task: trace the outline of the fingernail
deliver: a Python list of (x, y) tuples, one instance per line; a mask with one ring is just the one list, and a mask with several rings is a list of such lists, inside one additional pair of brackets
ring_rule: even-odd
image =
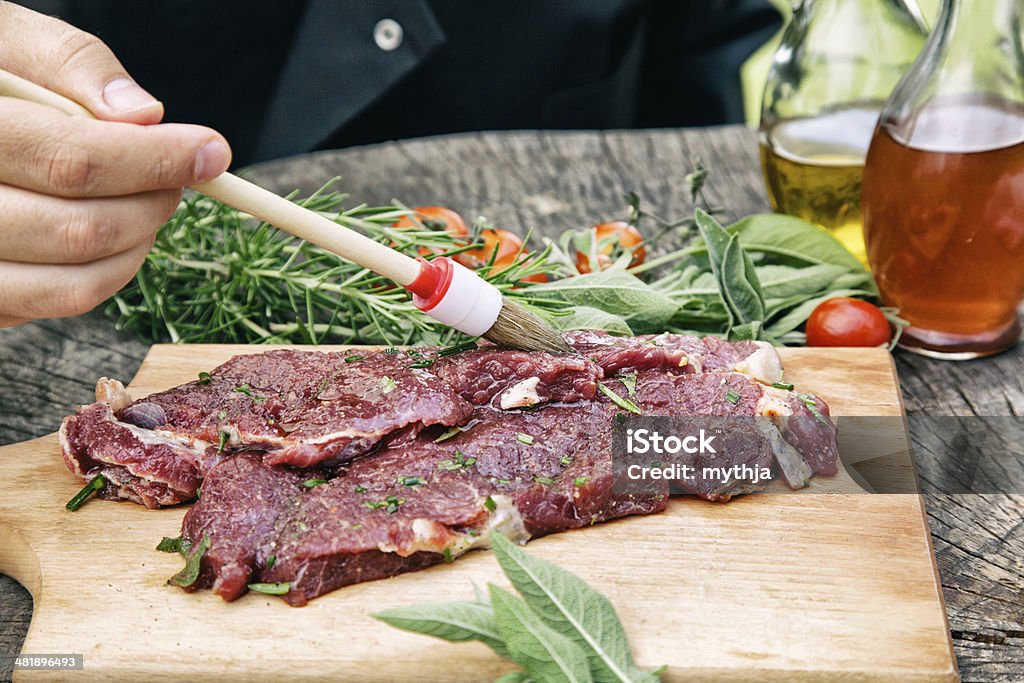
[(214, 178), (227, 170), (231, 157), (230, 151), (224, 143), (217, 141), (210, 141), (201, 147), (196, 155), (195, 168), (195, 176), (197, 181), (204, 181)]
[(126, 112), (143, 109), (159, 103), (156, 99), (130, 79), (126, 78), (119, 78), (109, 82), (103, 89), (103, 99), (113, 109)]

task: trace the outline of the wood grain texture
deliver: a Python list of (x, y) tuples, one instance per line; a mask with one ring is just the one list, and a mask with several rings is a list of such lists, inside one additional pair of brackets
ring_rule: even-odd
[[(842, 675), (877, 681), (956, 680), (955, 663), (919, 495), (822, 494), (749, 496), (725, 505), (676, 498), (664, 514), (628, 519), (534, 541), (529, 550), (582, 575), (616, 603), (640, 661), (647, 666), (670, 665), (664, 680), (826, 680)], [(338, 590), (299, 610), (256, 593), (229, 605), (207, 592), (191, 596), (164, 584), (180, 565), (180, 558), (152, 550), (160, 537), (177, 535), (184, 508), (151, 511), (131, 504), (93, 502), (72, 515), (61, 506), (82, 484), (64, 468), (54, 435), (0, 449), (0, 567), (30, 588), (37, 606), (25, 650), (85, 653), (83, 680), (212, 679), (226, 670), (255, 677), (299, 673), (310, 679), (484, 681), (509, 668), (482, 646), (443, 644), (394, 630), (367, 617), (377, 608), (471, 596), (471, 582), (504, 582), (490, 552), (473, 553), (448, 566)], [(837, 415), (900, 415), (900, 398), (889, 355), (881, 350), (784, 350), (788, 378), (803, 389), (823, 395)], [(154, 346), (129, 389), (137, 397), (187, 381), (251, 346)], [(813, 480), (808, 492), (857, 489), (841, 476)], [(23, 681), (47, 678), (46, 673), (19, 672)], [(331, 641), (342, 638), (346, 646), (323, 654)], [(97, 606), (117, 619), (95, 618)]]
[[(726, 219), (768, 209), (757, 159), (756, 134), (738, 125), (724, 128), (652, 131), (479, 133), (418, 140), (302, 156), (257, 166), (249, 178), (278, 191), (313, 190), (335, 174), (343, 176), (341, 187), (359, 202), (376, 203), (398, 198), (409, 205), (447, 203), (470, 217), (481, 213), (502, 226), (520, 230), (532, 226), (545, 235), (626, 214), (620, 194), (637, 190), (648, 209), (670, 219), (693, 211), (684, 178), (697, 155), (711, 171), (707, 190), (711, 203), (727, 207)], [(1024, 533), (1022, 496), (934, 495), (925, 498), (961, 673), (965, 681), (1018, 681), (1024, 678), (1024, 583)], [(17, 399), (0, 402), (0, 445), (51, 433), (75, 404), (90, 400), (94, 380), (102, 374), (129, 378), (136, 372), (147, 347), (130, 336), (116, 332), (110, 321), (95, 313), (80, 318), (36, 323), (0, 331), (0, 391)], [(1023, 350), (1020, 346), (997, 357), (964, 363), (946, 363), (899, 352), (895, 355), (908, 414), (1019, 415), (1024, 411)], [(0, 576), (0, 654), (18, 652), (27, 626), (31, 602), (25, 590)], [(10, 673), (0, 669), (0, 680)]]

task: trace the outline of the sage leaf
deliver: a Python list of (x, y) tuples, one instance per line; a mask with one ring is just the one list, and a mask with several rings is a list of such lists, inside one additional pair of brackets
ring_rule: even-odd
[[(727, 332), (730, 338), (742, 339), (759, 338), (762, 323), (766, 313), (764, 293), (753, 264), (735, 235), (731, 235), (707, 213), (698, 209), (695, 215), (698, 229), (707, 246), (709, 263), (718, 285), (719, 295), (728, 315)], [(736, 332), (732, 331), (735, 326), (741, 328)], [(750, 337), (751, 332), (758, 336)]]
[(829, 289), (861, 289), (866, 290), (866, 296), (877, 298), (880, 297), (876, 284), (872, 275), (866, 271), (861, 272), (850, 272), (836, 278), (830, 285)]
[(290, 582), (280, 582), (274, 583), (259, 582), (248, 584), (249, 590), (260, 593), (270, 595), (284, 595), (289, 592), (291, 586)]
[(199, 544), (192, 548), (187, 555), (185, 567), (171, 578), (169, 582), (184, 588), (191, 586), (198, 578), (200, 571), (202, 558), (212, 545), (209, 536), (204, 534)]
[(860, 277), (855, 274), (850, 274), (841, 266), (833, 264), (817, 264), (800, 268), (777, 265), (764, 265), (757, 268), (757, 273), (763, 288), (766, 299), (781, 298), (779, 299), (801, 296), (808, 297), (835, 288), (835, 281), (844, 276)]
[(672, 298), (658, 291), (635, 276), (620, 269), (611, 269), (602, 271), (575, 276), (545, 284), (530, 286), (529, 291), (531, 298), (559, 300), (577, 306), (585, 306), (621, 317), (635, 333), (662, 332), (678, 307)]
[(752, 322), (734, 326), (728, 331), (727, 338), (731, 341), (752, 341), (766, 338), (765, 334), (762, 330), (762, 325), (761, 321), (752, 321)]
[(764, 320), (765, 312), (764, 293), (755, 269), (736, 236), (731, 236), (727, 245), (722, 264), (722, 293), (741, 325)]
[(587, 655), (594, 680), (598, 683), (607, 683), (658, 680), (652, 674), (640, 670), (634, 663), (624, 629), (613, 606), (609, 600), (578, 577), (555, 565), (529, 555), (499, 533), (491, 533), (490, 538), (493, 550), (504, 573), (529, 606), (551, 627), (581, 647)]
[(712, 269), (717, 274), (716, 266), (720, 265), (724, 258), (724, 254), (731, 236), (711, 215), (698, 208), (695, 212), (695, 221), (708, 253), (708, 259)]
[(471, 581), (477, 603), (483, 605), (490, 607), (490, 599), (486, 590), (482, 588), (475, 582)]
[(588, 306), (576, 306), (566, 315), (549, 316), (551, 322), (559, 331), (586, 330), (598, 330), (621, 336), (631, 336), (633, 331), (623, 318), (619, 315)]
[(172, 538), (164, 536), (155, 549), (158, 551), (168, 553), (177, 553), (186, 557), (191, 546), (189, 541), (179, 536)]
[(755, 214), (745, 217), (728, 228), (729, 232), (739, 236), (744, 248), (750, 252), (761, 252), (807, 264), (832, 264), (840, 266), (851, 272), (866, 272), (862, 264), (836, 239), (826, 231), (797, 217), (774, 213), (770, 214)]
[(790, 346), (806, 345), (806, 335), (804, 332), (792, 331), (778, 337), (778, 342), (783, 345)]
[(539, 683), (593, 683), (586, 653), (577, 644), (545, 623), (539, 615), (520, 599), (511, 593), (491, 584), (489, 588), (498, 632), (506, 644), (511, 658), (521, 666), (529, 677)]
[(431, 636), (448, 641), (457, 642), (476, 640), (484, 643), (502, 657), (510, 657), (509, 653), (495, 625), (495, 615), (491, 606), (477, 602), (444, 602), (442, 603), (431, 603), (395, 608), (373, 613), (371, 616), (392, 626), (405, 630)]
[(688, 297), (704, 299), (715, 301), (719, 299), (719, 289), (718, 282), (713, 272), (705, 271), (695, 278), (690, 286), (679, 293)]

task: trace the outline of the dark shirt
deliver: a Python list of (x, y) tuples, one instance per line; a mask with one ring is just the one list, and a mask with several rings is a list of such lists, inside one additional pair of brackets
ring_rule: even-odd
[[(24, 4), (39, 6), (104, 39), (142, 85), (166, 103), (167, 120), (209, 124), (226, 134), (234, 149), (237, 164), (320, 149), (458, 131), (527, 128), (586, 129), (700, 125), (742, 121), (739, 67), (779, 26), (779, 17), (766, 0), (395, 0), (29, 0)], [(402, 31), (381, 34), (381, 19), (391, 19)]]

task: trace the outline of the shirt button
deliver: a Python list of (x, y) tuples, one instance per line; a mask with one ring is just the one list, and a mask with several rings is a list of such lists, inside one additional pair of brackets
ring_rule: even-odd
[(382, 50), (388, 52), (395, 50), (401, 45), (403, 38), (403, 30), (400, 24), (396, 21), (390, 18), (380, 19), (375, 26), (374, 31), (374, 39), (377, 46)]

